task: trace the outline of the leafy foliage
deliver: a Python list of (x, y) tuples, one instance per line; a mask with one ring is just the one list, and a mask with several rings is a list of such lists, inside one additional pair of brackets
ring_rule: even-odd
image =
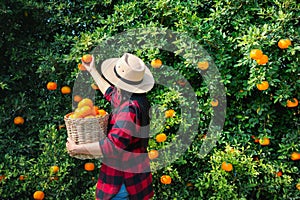
[[(184, 130), (192, 142), (183, 154), (174, 154), (176, 160), (166, 154), (159, 160), (153, 160), (155, 199), (298, 199), (300, 192), (295, 185), (300, 182), (299, 174), (300, 162), (290, 160), (291, 152), (300, 151), (299, 107), (287, 108), (286, 101), (295, 98), (299, 99), (299, 31), (299, 4), (294, 0), (249, 1), (244, 0), (236, 1), (223, 0), (185, 1), (146, 0), (140, 1), (108, 0), (68, 1), (5, 0), (1, 6), (0, 12), (2, 41), (0, 40), (2, 72), (0, 76), (0, 119), (1, 123), (0, 130), (0, 195), (1, 199), (31, 199), (35, 190), (44, 190), (46, 199), (94, 199), (95, 185), (97, 181), (98, 171), (88, 172), (83, 169), (85, 161), (69, 157), (65, 149), (66, 131), (63, 119), (64, 115), (72, 111), (74, 103), (71, 94), (63, 95), (59, 89), (66, 85), (73, 87), (78, 77), (86, 78), (87, 74), (76, 68), (82, 55), (90, 52), (100, 45), (107, 47), (112, 44), (106, 51), (100, 48), (103, 58), (119, 56), (127, 50), (134, 52), (150, 66), (151, 59), (160, 58), (164, 65), (158, 69), (151, 69), (158, 81), (165, 80), (170, 89), (157, 84), (148, 95), (154, 108), (153, 117), (162, 121), (153, 120), (149, 149), (163, 150), (171, 144), (181, 145), (178, 136), (178, 130)], [(221, 110), (227, 104), (224, 126), (213, 149), (203, 158), (198, 157), (204, 140), (209, 139), (209, 125), (213, 115)], [(121, 34), (136, 34), (130, 30), (145, 29), (149, 31), (156, 29), (176, 32), (178, 37), (172, 39), (173, 43), (169, 47), (166, 38), (150, 34), (145, 38), (131, 36), (130, 46), (126, 46), (125, 39), (118, 44), (109, 42)], [(215, 94), (211, 87), (221, 81), (226, 92), (226, 100), (220, 101), (221, 105), (213, 108), (209, 105)], [(261, 49), (269, 58), (267, 65), (259, 65), (249, 57), (250, 49)], [(95, 92), (95, 101), (100, 107), (110, 110), (98, 90), (86, 92)], [(197, 68), (198, 59), (209, 59), (211, 65), (206, 72)], [(280, 49), (277, 45), (278, 40), (287, 38), (293, 42), (288, 49)], [(252, 135), (260, 139), (267, 136), (271, 142), (267, 147), (254, 142)], [(256, 84), (264, 80), (269, 81), (270, 88), (264, 91), (257, 90)], [(233, 171), (227, 173), (221, 169), (221, 164), (224, 160), (233, 164)], [(173, 177), (170, 185), (160, 184), (160, 178), (164, 173)], [(155, 135), (162, 132), (168, 136), (166, 142), (160, 143), (155, 142)], [(58, 83), (58, 89), (53, 91), (46, 90), (46, 85), (50, 80)], [(21, 115), (25, 120), (24, 125), (14, 125), (13, 118)], [(213, 66), (217, 68), (222, 80), (215, 79), (211, 81)], [(203, 49), (204, 54), (195, 56), (192, 48), (198, 45)], [(174, 117), (165, 119), (164, 112), (172, 108), (176, 113)], [(52, 174), (49, 169), (53, 164), (60, 167), (58, 174)], [(191, 97), (186, 91), (194, 90), (196, 102), (191, 102)], [(101, 162), (96, 160), (91, 160), (99, 169)], [(168, 165), (163, 168), (159, 167), (162, 163), (164, 159)], [(188, 37), (193, 39), (193, 43), (186, 43)], [(174, 48), (174, 52), (167, 52), (166, 48)], [(25, 175), (25, 180), (19, 180), (19, 175)], [(282, 176), (276, 176), (277, 171), (282, 171)]]

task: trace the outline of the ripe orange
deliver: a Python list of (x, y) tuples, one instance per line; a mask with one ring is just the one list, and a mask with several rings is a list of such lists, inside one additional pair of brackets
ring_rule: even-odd
[(270, 139), (266, 137), (263, 138), (259, 140), (260, 145), (265, 146), (269, 145), (270, 143)]
[(157, 150), (150, 150), (148, 153), (148, 155), (149, 159), (153, 160), (153, 159), (157, 158), (159, 154)]
[(258, 59), (256, 60), (257, 64), (261, 65), (265, 65), (268, 61), (268, 56), (267, 55), (263, 55)]
[(166, 184), (171, 184), (172, 179), (171, 178), (169, 175), (163, 175), (163, 177), (162, 175), (160, 179), (161, 183)]
[(94, 83), (92, 83), (91, 86), (94, 90), (99, 90), (99, 87)]
[(3, 179), (4, 181), (6, 177), (5, 175), (0, 175), (0, 183)]
[(213, 99), (215, 100), (212, 100), (210, 104), (211, 104), (212, 107), (214, 107), (218, 106), (219, 103), (217, 99)]
[(24, 175), (20, 175), (19, 178), (20, 182), (21, 181), (25, 180), (25, 176)]
[(51, 170), (53, 173), (57, 173), (59, 171), (59, 167), (55, 165), (56, 166), (52, 166), (51, 169)]
[(225, 162), (222, 162), (221, 168), (226, 171), (229, 172), (233, 170), (233, 167), (231, 163), (228, 163), (224, 161)]
[(167, 141), (166, 140), (167, 138), (166, 134), (162, 133), (158, 134), (156, 137), (156, 141), (160, 143), (161, 142)]
[(83, 55), (81, 59), (82, 61), (86, 63), (90, 63), (92, 60), (92, 56), (89, 54), (85, 54), (87, 55)]
[(90, 162), (86, 163), (85, 162), (84, 169), (87, 171), (92, 171), (96, 168), (95, 167), (94, 163)]
[(165, 117), (168, 118), (176, 116), (175, 115), (175, 111), (172, 109), (168, 109), (170, 110), (165, 111)]
[(18, 116), (14, 118), (14, 124), (19, 125), (20, 125), (24, 124), (24, 120), (25, 121), (23, 117), (19, 116)]
[(252, 49), (250, 52), (250, 58), (254, 59), (255, 60), (259, 59), (263, 56), (263, 52), (259, 49)]
[(200, 70), (207, 70), (209, 66), (209, 65), (208, 61), (200, 61), (202, 62), (198, 62), (197, 65)]
[(269, 88), (269, 84), (268, 81), (262, 81), (262, 82), (256, 85), (259, 91), (260, 89), (262, 91), (263, 90), (267, 90)]
[(71, 93), (71, 88), (68, 86), (63, 86), (61, 89), (61, 93), (63, 94), (67, 94)]
[(92, 100), (88, 98), (86, 98), (82, 99), (78, 104), (77, 107), (80, 108), (84, 106), (88, 106), (92, 108), (93, 108), (93, 101)]
[(82, 97), (78, 95), (75, 95), (74, 98), (75, 103), (76, 102), (80, 102), (82, 99)]
[(297, 183), (296, 186), (297, 189), (300, 190), (300, 183)]
[(107, 114), (105, 110), (101, 109), (98, 109), (97, 111), (97, 115), (104, 116)]
[(281, 170), (277, 172), (276, 171), (276, 175), (277, 177), (281, 177), (283, 174)]
[(154, 68), (160, 68), (162, 65), (162, 61), (159, 59), (155, 59), (151, 61), (151, 66)]
[(281, 49), (287, 49), (291, 44), (291, 40), (287, 39), (280, 39), (278, 42), (278, 47)]
[(293, 101), (289, 100), (287, 100), (287, 102), (286, 106), (289, 107), (297, 107), (298, 105), (298, 100), (295, 98), (293, 98)]
[(300, 153), (296, 152), (293, 152), (291, 155), (291, 159), (294, 161), (300, 160)]
[(84, 64), (80, 63), (78, 65), (78, 69), (81, 71), (86, 71), (86, 68), (82, 65)]
[(33, 195), (33, 198), (36, 200), (43, 200), (44, 198), (44, 192), (42, 191), (35, 191)]
[(57, 88), (57, 83), (53, 82), (48, 82), (47, 85), (47, 89), (50, 90), (56, 90)]

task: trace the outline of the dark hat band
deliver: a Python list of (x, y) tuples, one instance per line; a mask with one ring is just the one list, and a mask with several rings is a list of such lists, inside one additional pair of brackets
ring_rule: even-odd
[(132, 81), (124, 78), (120, 76), (116, 70), (116, 66), (114, 66), (114, 72), (117, 77), (122, 81), (128, 84), (133, 85), (137, 85), (141, 83), (142, 83), (143, 79), (142, 79), (139, 81)]

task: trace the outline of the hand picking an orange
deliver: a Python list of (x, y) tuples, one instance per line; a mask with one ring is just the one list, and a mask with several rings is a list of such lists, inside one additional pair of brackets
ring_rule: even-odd
[(81, 59), (82, 61), (82, 62), (86, 63), (90, 63), (92, 60), (92, 55), (88, 54), (84, 55), (83, 55)]

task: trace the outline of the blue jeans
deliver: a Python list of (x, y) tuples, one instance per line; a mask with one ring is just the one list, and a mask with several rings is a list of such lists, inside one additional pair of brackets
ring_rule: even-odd
[(123, 183), (119, 191), (112, 199), (113, 200), (129, 200), (129, 195), (127, 191), (124, 183)]

